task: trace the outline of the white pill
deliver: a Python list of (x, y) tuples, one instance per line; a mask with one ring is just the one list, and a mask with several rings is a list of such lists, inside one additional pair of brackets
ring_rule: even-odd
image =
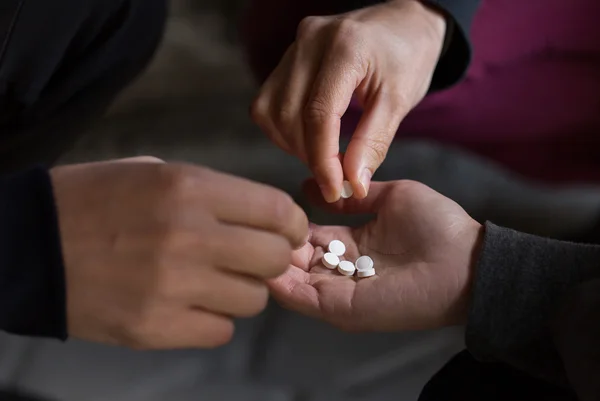
[(366, 278), (374, 276), (376, 274), (375, 269), (371, 268), (371, 269), (360, 271), (360, 270), (358, 271), (357, 276), (360, 278)]
[(364, 271), (368, 270), (373, 269), (374, 265), (374, 263), (372, 259), (368, 256), (362, 256), (357, 259), (356, 263), (356, 267), (358, 271)]
[(345, 276), (352, 276), (355, 272), (355, 267), (353, 263), (348, 261), (341, 261), (338, 266), (337, 268), (340, 273)]
[(342, 190), (341, 195), (342, 198), (345, 199), (351, 198), (353, 195), (353, 191), (351, 183), (348, 181), (344, 181)]
[(332, 241), (331, 241), (328, 247), (329, 252), (332, 253), (337, 256), (342, 256), (345, 254), (346, 250), (344, 243), (338, 240), (334, 240)]
[(340, 260), (338, 256), (332, 253), (325, 253), (323, 257), (322, 261), (325, 267), (331, 270), (332, 270), (336, 269), (340, 262)]

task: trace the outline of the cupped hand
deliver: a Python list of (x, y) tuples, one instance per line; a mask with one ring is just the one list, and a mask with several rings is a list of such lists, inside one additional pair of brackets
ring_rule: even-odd
[[(362, 227), (356, 228), (311, 225), (309, 242), (293, 254), (292, 263), (285, 274), (270, 282), (271, 293), (283, 306), (312, 317), (322, 319), (346, 330), (357, 331), (393, 331), (429, 329), (462, 324), (466, 319), (473, 268), (483, 228), (456, 203), (422, 184), (410, 181), (398, 181), (385, 183), (373, 183), (372, 191), (365, 200), (344, 200), (328, 207), (337, 212), (376, 214), (374, 220)], [(334, 239), (339, 239), (347, 245), (345, 259), (355, 261), (359, 256), (367, 255), (373, 258), (377, 275), (366, 279), (342, 276), (336, 271), (327, 270), (322, 264), (321, 258), (327, 245)], [(317, 199), (319, 190), (313, 183), (308, 190)]]
[[(411, 109), (420, 102), (429, 88), (444, 42), (446, 22), (442, 15), (417, 0), (394, 0), (341, 15), (304, 18), (299, 27), (296, 40), (290, 47), (278, 66), (264, 84), (252, 107), (252, 118), (278, 146), (309, 164), (327, 202), (339, 200), (344, 176), (352, 183), (356, 197), (361, 199), (367, 196), (372, 176), (383, 161), (401, 121)], [(339, 155), (340, 122), (354, 95), (364, 108), (363, 116), (343, 158)]]

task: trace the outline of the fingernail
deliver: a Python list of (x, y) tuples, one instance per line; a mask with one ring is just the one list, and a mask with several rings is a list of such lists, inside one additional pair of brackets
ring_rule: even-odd
[(367, 168), (364, 168), (361, 173), (360, 178), (360, 183), (362, 186), (366, 195), (368, 194), (372, 175), (371, 171)]
[(320, 184), (319, 186), (322, 193), (323, 197), (327, 203), (335, 203), (338, 199), (339, 201), (339, 195), (336, 196), (336, 191), (332, 186), (325, 184)]

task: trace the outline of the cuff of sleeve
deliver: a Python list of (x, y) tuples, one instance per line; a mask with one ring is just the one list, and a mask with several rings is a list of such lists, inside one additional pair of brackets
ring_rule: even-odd
[(0, 179), (0, 329), (9, 333), (28, 336), (57, 338), (63, 340), (67, 339), (65, 278), (57, 215), (50, 176), (46, 169), (40, 167)]
[[(447, 22), (446, 36), (442, 53), (435, 70), (430, 87), (429, 93), (449, 88), (460, 81), (464, 76), (470, 64), (472, 55), (468, 33), (469, 34), (473, 19), (481, 1), (482, 0), (419, 0), (423, 3), (432, 7), (441, 12), (446, 16)], [(385, 0), (352, 0), (355, 9), (374, 5), (387, 1)]]
[(470, 64), (472, 56), (471, 46), (468, 35), (479, 1), (471, 1), (472, 4), (464, 5), (464, 1), (460, 2), (439, 0), (422, 0), (423, 3), (432, 7), (443, 13), (446, 17), (447, 23), (446, 36), (442, 53), (435, 70), (429, 92), (439, 91), (446, 89), (459, 82), (465, 75)]
[(483, 247), (477, 268), (466, 336), (467, 349), (481, 361), (505, 362), (530, 374), (551, 381), (564, 382), (564, 374), (561, 361), (552, 341), (551, 326), (563, 297), (571, 288), (597, 274), (600, 261), (600, 247), (552, 240), (521, 233), (487, 223)]

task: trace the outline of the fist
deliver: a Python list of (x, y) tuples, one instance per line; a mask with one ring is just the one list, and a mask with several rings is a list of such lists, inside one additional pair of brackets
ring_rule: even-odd
[[(339, 200), (344, 177), (352, 183), (356, 197), (361, 199), (367, 196), (372, 175), (384, 160), (401, 121), (411, 109), (420, 102), (428, 90), (443, 46), (446, 24), (444, 16), (416, 0), (395, 0), (341, 15), (306, 18), (298, 27), (297, 38), (261, 89), (252, 107), (252, 118), (278, 146), (306, 162), (311, 169), (326, 200), (331, 203)], [(344, 157), (339, 153), (340, 121), (354, 96), (361, 104), (365, 111)]]
[(227, 343), (234, 332), (233, 318), (254, 316), (262, 311), (269, 299), (265, 279), (277, 277), (288, 268), (292, 250), (306, 240), (308, 223), (304, 213), (287, 194), (270, 187), (191, 165), (163, 163), (155, 159), (142, 158), (127, 161), (94, 163), (54, 168), (52, 173), (66, 273), (68, 330), (71, 336), (91, 341), (122, 345), (138, 349), (211, 348)]

